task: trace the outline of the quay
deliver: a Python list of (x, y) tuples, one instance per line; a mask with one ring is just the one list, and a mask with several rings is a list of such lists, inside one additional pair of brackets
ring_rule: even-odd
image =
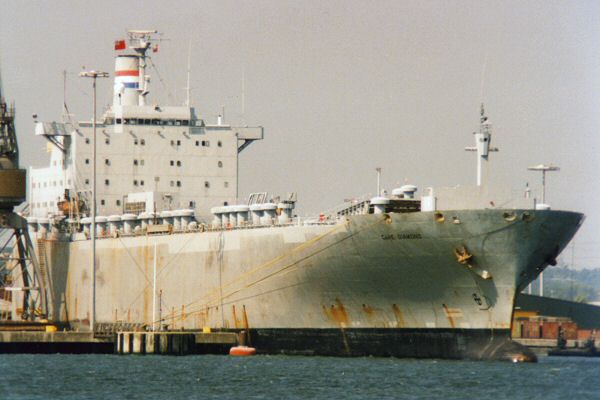
[(50, 354), (54, 353), (77, 354), (150, 354), (176, 355), (199, 354), (228, 354), (230, 348), (238, 344), (238, 334), (230, 332), (201, 332), (179, 331), (157, 332), (119, 332), (115, 334), (104, 336), (95, 336), (90, 332), (60, 331), (42, 331), (38, 330), (22, 331), (0, 331), (0, 353), (33, 353)]

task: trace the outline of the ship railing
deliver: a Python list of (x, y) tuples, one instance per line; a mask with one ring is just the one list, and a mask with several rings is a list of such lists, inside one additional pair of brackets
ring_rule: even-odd
[(356, 207), (363, 204), (371, 199), (374, 196), (370, 193), (367, 193), (352, 199), (348, 199), (343, 202), (328, 209), (321, 213), (322, 214), (328, 216), (338, 216), (344, 214), (344, 211), (349, 209), (356, 208), (356, 214), (362, 214), (363, 212)]
[[(195, 228), (191, 229), (185, 229), (169, 230), (162, 233), (153, 233), (152, 236), (161, 236), (181, 234), (191, 233), (214, 232), (222, 232), (240, 230), (260, 229), (269, 228), (281, 228), (297, 226), (312, 226), (335, 225), (341, 222), (339, 218), (325, 218), (321, 215), (316, 217), (295, 217), (284, 223), (262, 224), (256, 224), (248, 223), (240, 226), (222, 227), (215, 227), (208, 224), (202, 224)], [(98, 235), (96, 239), (100, 240), (121, 237), (131, 237), (148, 236), (147, 230), (140, 230), (136, 232), (126, 233), (119, 231), (117, 235), (112, 234), (107, 231)], [(72, 240), (89, 240), (91, 236), (79, 231), (71, 236)]]

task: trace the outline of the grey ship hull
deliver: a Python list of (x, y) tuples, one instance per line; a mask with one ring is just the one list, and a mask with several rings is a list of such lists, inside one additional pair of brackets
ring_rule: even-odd
[[(489, 359), (529, 355), (509, 340), (514, 296), (552, 262), (576, 232), (583, 219), (581, 214), (561, 211), (503, 210), (470, 210), (466, 211), (444, 211), (444, 218), (429, 212), (351, 216), (342, 222), (330, 225), (285, 226), (100, 239), (97, 243), (98, 254), (96, 307), (97, 325), (106, 330), (133, 324), (150, 326), (167, 325), (172, 329), (218, 329), (250, 332), (249, 339), (259, 352), (301, 354), (356, 355)], [(54, 303), (51, 317), (81, 329), (89, 329), (91, 281), (89, 240), (59, 240), (45, 240), (42, 256), (50, 271)], [(152, 283), (156, 265), (156, 293)], [(472, 255), (462, 262), (458, 262), (461, 255)]]

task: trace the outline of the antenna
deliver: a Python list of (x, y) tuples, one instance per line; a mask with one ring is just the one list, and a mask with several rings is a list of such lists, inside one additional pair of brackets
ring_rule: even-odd
[(66, 95), (67, 75), (67, 71), (65, 70), (63, 70), (63, 112), (66, 112)]
[(245, 65), (243, 65), (242, 68), (242, 125), (245, 125)]
[(484, 89), (485, 76), (487, 64), (487, 51), (484, 57), (484, 62), (482, 68), (481, 76), (480, 91), (480, 101), (483, 105), (484, 99), (483, 97)]
[(376, 196), (380, 196), (381, 195), (381, 191), (380, 182), (382, 168), (380, 167), (376, 167), (377, 177), (377, 192)]
[(477, 186), (482, 186), (482, 175), (483, 163), (488, 161), (489, 152), (497, 152), (499, 148), (491, 147), (490, 146), (492, 135), (492, 126), (485, 114), (484, 104), (481, 102), (480, 115), (480, 127), (479, 132), (474, 132), (475, 140), (476, 142), (474, 147), (465, 147), (466, 151), (477, 151)]
[(190, 37), (188, 49), (188, 55), (187, 72), (187, 76), (186, 97), (186, 104), (185, 102), (186, 107), (190, 107), (190, 95), (191, 91), (190, 82), (191, 60), (191, 53), (192, 43), (191, 34)]

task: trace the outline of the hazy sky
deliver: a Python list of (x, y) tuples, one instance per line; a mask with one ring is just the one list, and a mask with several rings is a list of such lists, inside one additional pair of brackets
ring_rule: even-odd
[[(33, 136), (32, 112), (44, 120), (60, 119), (63, 92), (62, 71), (68, 70), (67, 102), (81, 120), (91, 117), (90, 82), (75, 77), (82, 67), (113, 71), (113, 41), (124, 37), (125, 29), (158, 29), (166, 39), (153, 57), (159, 72), (150, 71), (155, 102), (183, 104), (185, 95), (188, 43), (192, 38), (192, 101), (201, 116), (212, 122), (224, 104), (227, 122), (265, 126), (265, 140), (252, 145), (241, 154), (240, 192), (267, 191), (277, 194), (298, 191), (300, 214), (312, 214), (329, 208), (348, 198), (376, 192), (375, 166), (383, 167), (383, 186), (389, 189), (408, 181), (423, 187), (472, 184), (475, 180), (475, 156), (462, 149), (473, 144), (472, 132), (478, 128), (479, 104), (483, 100), (494, 127), (493, 143), (501, 152), (492, 154), (493, 184), (522, 190), (526, 181), (539, 190), (541, 177), (525, 169), (529, 165), (554, 162), (562, 171), (548, 175), (547, 201), (553, 208), (583, 211), (588, 217), (575, 241), (575, 267), (600, 266), (600, 1), (227, 1), (102, 1), (0, 1), (0, 59), (4, 91), (17, 104), (17, 123), (22, 165), (46, 166), (45, 141)], [(112, 79), (99, 82), (99, 101), (106, 106), (112, 99)], [(242, 116), (242, 75), (245, 75), (245, 112)]]

